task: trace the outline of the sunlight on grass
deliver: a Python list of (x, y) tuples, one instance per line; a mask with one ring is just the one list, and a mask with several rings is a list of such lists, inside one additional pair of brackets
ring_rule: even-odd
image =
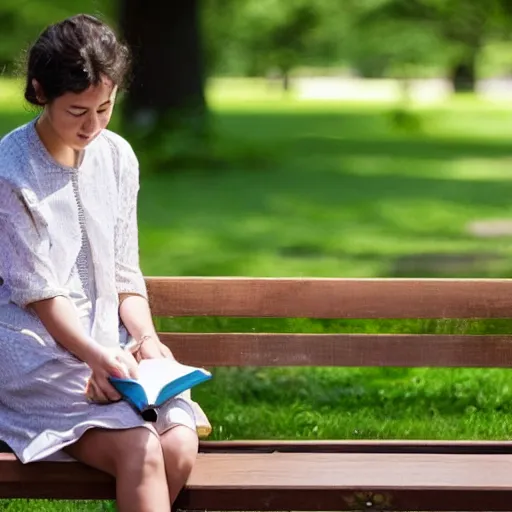
[(265, 370), (249, 369), (239, 372), (228, 370), (219, 371), (209, 390), (199, 389), (194, 395), (199, 400), (207, 393), (221, 399), (225, 389), (232, 389), (229, 398), (224, 397), (213, 412), (217, 437), (230, 439), (301, 438), (422, 439), (484, 438), (493, 439), (509, 439), (512, 423), (510, 418), (512, 391), (510, 378), (505, 370), (481, 370), (371, 369), (331, 369), (327, 368), (302, 370), (274, 368)]

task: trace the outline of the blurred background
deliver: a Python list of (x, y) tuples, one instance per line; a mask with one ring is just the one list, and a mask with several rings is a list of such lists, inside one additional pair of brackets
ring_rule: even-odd
[[(121, 97), (112, 124), (135, 147), (142, 166), (139, 216), (142, 269), (146, 275), (316, 277), (512, 277), (512, 194), (512, 2), (504, 0), (190, 0), (184, 2), (127, 0), (0, 0), (0, 136), (37, 114), (23, 102), (23, 54), (45, 25), (81, 11), (94, 14), (111, 23), (134, 50), (134, 69), (131, 86)], [(508, 438), (511, 430), (512, 390), (507, 370), (425, 369), (276, 369), (219, 369), (213, 382), (195, 394), (213, 421), (215, 438)], [(160, 327), (176, 331), (195, 330), (352, 332), (511, 333), (511, 321), (323, 321), (276, 319), (161, 319)]]
[(0, 135), (35, 115), (22, 101), (24, 52), (46, 25), (78, 12), (93, 13), (115, 26), (134, 51), (134, 70), (131, 87), (120, 101), (112, 127), (125, 135), (138, 151), (143, 174), (140, 215), (143, 270), (148, 274), (205, 275), (396, 277), (505, 277), (511, 274), (510, 239), (512, 233), (510, 163), (512, 76), (512, 4), (506, 0), (195, 0), (180, 2), (126, 0), (2, 0), (0, 7)]

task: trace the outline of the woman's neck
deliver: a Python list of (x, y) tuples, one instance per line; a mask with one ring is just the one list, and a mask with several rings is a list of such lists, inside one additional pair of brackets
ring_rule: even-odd
[(53, 128), (50, 121), (43, 111), (43, 113), (37, 121), (35, 127), (41, 141), (51, 156), (60, 164), (69, 167), (78, 167), (83, 157), (82, 153), (64, 144), (62, 140)]

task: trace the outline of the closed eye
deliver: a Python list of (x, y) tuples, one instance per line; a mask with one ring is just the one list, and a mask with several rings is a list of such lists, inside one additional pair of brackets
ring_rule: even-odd
[[(68, 113), (74, 117), (80, 117), (84, 116), (87, 112), (88, 111), (76, 112), (68, 111)], [(104, 108), (102, 109), (97, 111), (98, 114), (102, 114), (107, 112), (108, 110), (108, 108)]]
[(85, 115), (86, 113), (86, 111), (81, 112), (79, 113), (68, 111), (68, 113), (74, 117), (81, 117)]

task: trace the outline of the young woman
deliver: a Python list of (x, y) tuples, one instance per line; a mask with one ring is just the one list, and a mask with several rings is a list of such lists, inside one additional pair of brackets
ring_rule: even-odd
[(29, 51), (25, 99), (42, 109), (36, 119), (6, 135), (0, 142), (0, 437), (7, 442), (22, 462), (77, 459), (116, 477), (119, 511), (167, 512), (189, 475), (196, 458), (199, 428), (209, 428), (209, 423), (199, 405), (186, 393), (171, 401), (160, 413), (156, 423), (147, 423), (116, 392), (107, 379), (111, 376), (136, 375), (138, 358), (174, 357), (159, 340), (153, 325), (143, 276), (139, 267), (137, 223), (138, 163), (131, 146), (121, 137), (107, 130), (118, 88), (122, 86), (129, 66), (129, 52), (109, 27), (92, 16), (78, 15), (46, 28)]

